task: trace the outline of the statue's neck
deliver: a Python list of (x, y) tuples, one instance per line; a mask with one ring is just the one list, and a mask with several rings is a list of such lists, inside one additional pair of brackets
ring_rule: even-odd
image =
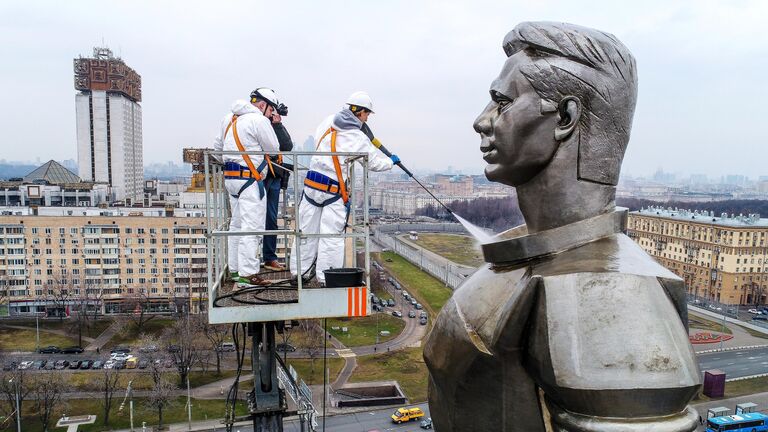
[(615, 186), (599, 184), (587, 181), (580, 181), (577, 176), (578, 138), (574, 137), (560, 147), (549, 165), (529, 182), (516, 188), (520, 208), (526, 222), (529, 234), (566, 225), (612, 211), (615, 207)]

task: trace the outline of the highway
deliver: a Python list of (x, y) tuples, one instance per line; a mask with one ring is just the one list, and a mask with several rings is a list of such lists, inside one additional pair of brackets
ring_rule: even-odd
[(702, 371), (710, 369), (719, 369), (725, 372), (728, 379), (754, 375), (768, 373), (768, 347), (754, 349), (726, 351), (712, 353), (698, 354), (699, 363)]
[[(382, 432), (389, 431), (412, 432), (424, 430), (419, 427), (420, 422), (416, 421), (399, 425), (392, 423), (390, 416), (395, 408), (385, 408), (349, 414), (330, 416), (326, 419), (326, 430), (336, 432), (361, 432), (378, 431)], [(291, 420), (284, 423), (284, 432), (300, 432), (300, 427), (298, 421)], [(425, 418), (429, 418), (429, 412), (427, 404), (414, 405), (420, 407), (425, 413)], [(249, 426), (244, 427), (240, 426), (235, 428), (236, 431), (245, 432), (250, 432), (254, 430)], [(317, 431), (322, 431), (322, 418), (319, 418)]]

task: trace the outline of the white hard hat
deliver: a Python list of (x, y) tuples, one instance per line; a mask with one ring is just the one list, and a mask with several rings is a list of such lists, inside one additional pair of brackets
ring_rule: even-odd
[(346, 102), (350, 107), (353, 111), (355, 111), (354, 107), (361, 107), (373, 112), (373, 107), (372, 100), (366, 92), (362, 91), (358, 91), (351, 94)]
[(258, 88), (250, 94), (251, 99), (251, 103), (255, 103), (257, 98), (266, 101), (270, 105), (276, 108), (279, 104), (275, 91), (269, 88), (264, 87), (262, 88)]

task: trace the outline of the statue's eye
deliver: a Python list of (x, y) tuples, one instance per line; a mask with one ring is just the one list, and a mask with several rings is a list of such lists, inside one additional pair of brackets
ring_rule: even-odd
[(496, 102), (497, 104), (497, 111), (498, 113), (502, 113), (513, 101), (509, 99), (505, 98), (501, 97), (503, 98), (498, 98)]

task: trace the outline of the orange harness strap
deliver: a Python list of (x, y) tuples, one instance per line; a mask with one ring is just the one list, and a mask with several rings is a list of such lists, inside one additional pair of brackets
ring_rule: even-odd
[[(348, 201), (348, 195), (345, 183), (344, 184), (342, 173), (338, 156), (332, 154), (332, 158), (337, 177), (337, 180), (339, 184), (339, 187), (343, 202), (346, 204)], [(336, 145), (335, 147), (337, 132), (332, 126), (324, 133), (318, 142), (316, 149), (316, 152), (319, 148), (320, 144), (326, 136), (330, 133), (331, 135), (331, 152), (336, 152)]]
[[(224, 137), (226, 137), (229, 131), (231, 126), (233, 130), (234, 139), (239, 151), (244, 152), (245, 150), (239, 138), (236, 127), (237, 115), (233, 115), (232, 119), (228, 125), (225, 131)], [(258, 181), (262, 180), (260, 173), (256, 170), (249, 155), (245, 154), (244, 153), (243, 157), (248, 167), (251, 172), (251, 177), (256, 179)], [(268, 155), (265, 155), (265, 159), (268, 167), (274, 177), (274, 172), (272, 164)], [(278, 156), (279, 160), (282, 156)]]

